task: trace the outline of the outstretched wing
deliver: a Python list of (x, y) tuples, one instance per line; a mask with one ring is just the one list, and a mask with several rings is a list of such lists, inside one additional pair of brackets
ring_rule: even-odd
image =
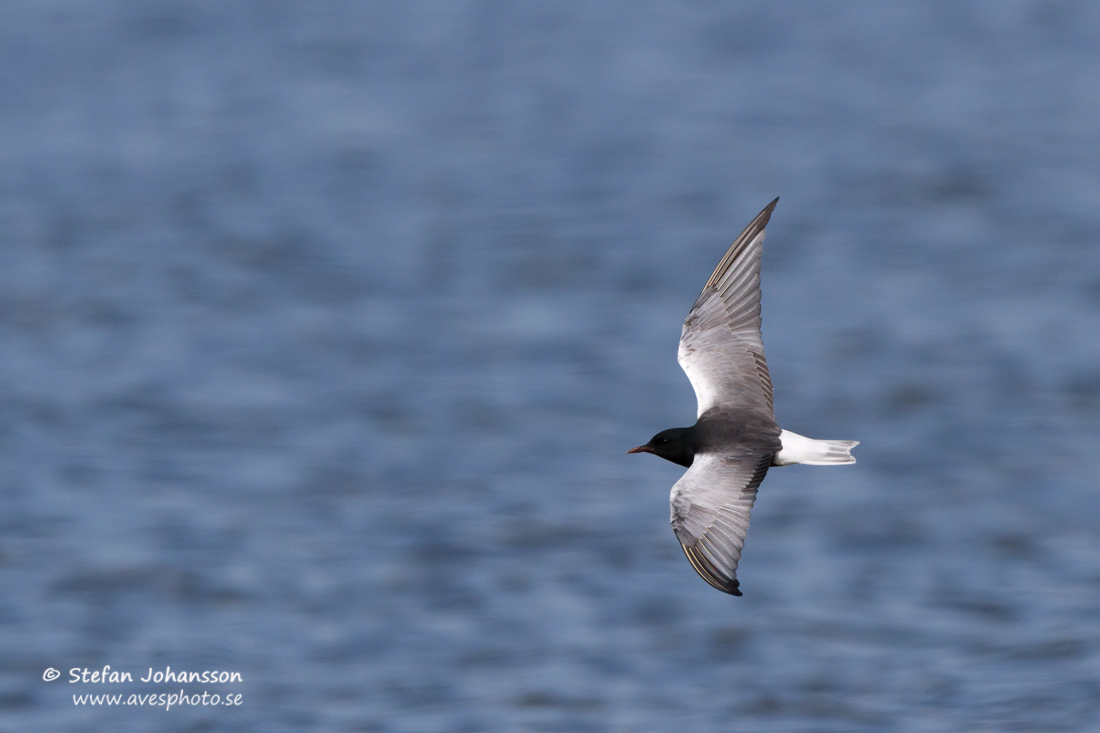
[(758, 487), (771, 464), (771, 454), (740, 457), (710, 453), (696, 454), (693, 464), (671, 490), (671, 525), (689, 561), (702, 578), (715, 588), (735, 596), (741, 595), (736, 573)]
[(685, 320), (679, 345), (678, 360), (696, 392), (699, 416), (712, 407), (746, 407), (774, 417), (771, 382), (765, 359), (760, 329), (760, 266), (765, 227), (777, 202), (777, 198), (761, 211), (732, 244), (708, 280)]

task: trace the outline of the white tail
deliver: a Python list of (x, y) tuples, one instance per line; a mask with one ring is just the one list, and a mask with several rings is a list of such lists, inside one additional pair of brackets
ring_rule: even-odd
[(797, 464), (820, 465), (855, 464), (856, 460), (851, 454), (851, 449), (860, 443), (857, 441), (817, 440), (808, 438), (783, 429), (780, 436), (782, 448), (773, 458), (773, 465), (779, 466)]

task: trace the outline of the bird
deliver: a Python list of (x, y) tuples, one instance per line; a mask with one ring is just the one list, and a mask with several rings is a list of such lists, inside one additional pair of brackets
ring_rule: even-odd
[(816, 440), (780, 428), (774, 415), (773, 389), (762, 344), (760, 270), (765, 228), (779, 199), (768, 204), (737, 237), (711, 274), (683, 323), (677, 357), (693, 388), (697, 399), (697, 422), (692, 426), (663, 430), (627, 453), (651, 453), (688, 469), (670, 490), (670, 519), (673, 531), (693, 569), (711, 586), (732, 596), (742, 596), (736, 573), (758, 489), (770, 467), (798, 464), (837, 465), (856, 463), (851, 451), (860, 441)]

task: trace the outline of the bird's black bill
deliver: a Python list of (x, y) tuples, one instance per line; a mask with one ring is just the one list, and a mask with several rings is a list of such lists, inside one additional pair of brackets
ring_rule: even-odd
[(652, 452), (652, 448), (642, 445), (644, 446), (639, 446), (631, 449), (626, 452), (630, 454), (645, 452)]

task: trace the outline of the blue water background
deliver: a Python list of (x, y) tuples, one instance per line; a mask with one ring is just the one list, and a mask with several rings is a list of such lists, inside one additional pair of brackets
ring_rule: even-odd
[[(1100, 731), (1100, 6), (1082, 2), (624, 3), (83, 2), (52, 0), (0, 4), (0, 728), (6, 731), (817, 731)], [(667, 496), (679, 467), (624, 450), (694, 417), (694, 396), (674, 357), (681, 322), (702, 283), (735, 234), (777, 194), (763, 262), (763, 330), (781, 425), (809, 436), (861, 440), (856, 467), (774, 469), (761, 489), (740, 571), (743, 599), (716, 593), (691, 572), (668, 526)], [(68, 684), (68, 668), (105, 666), (140, 674), (152, 668), (240, 671), (244, 683), (184, 687), (244, 696), (239, 709), (74, 707), (72, 694), (173, 692), (172, 686)]]

